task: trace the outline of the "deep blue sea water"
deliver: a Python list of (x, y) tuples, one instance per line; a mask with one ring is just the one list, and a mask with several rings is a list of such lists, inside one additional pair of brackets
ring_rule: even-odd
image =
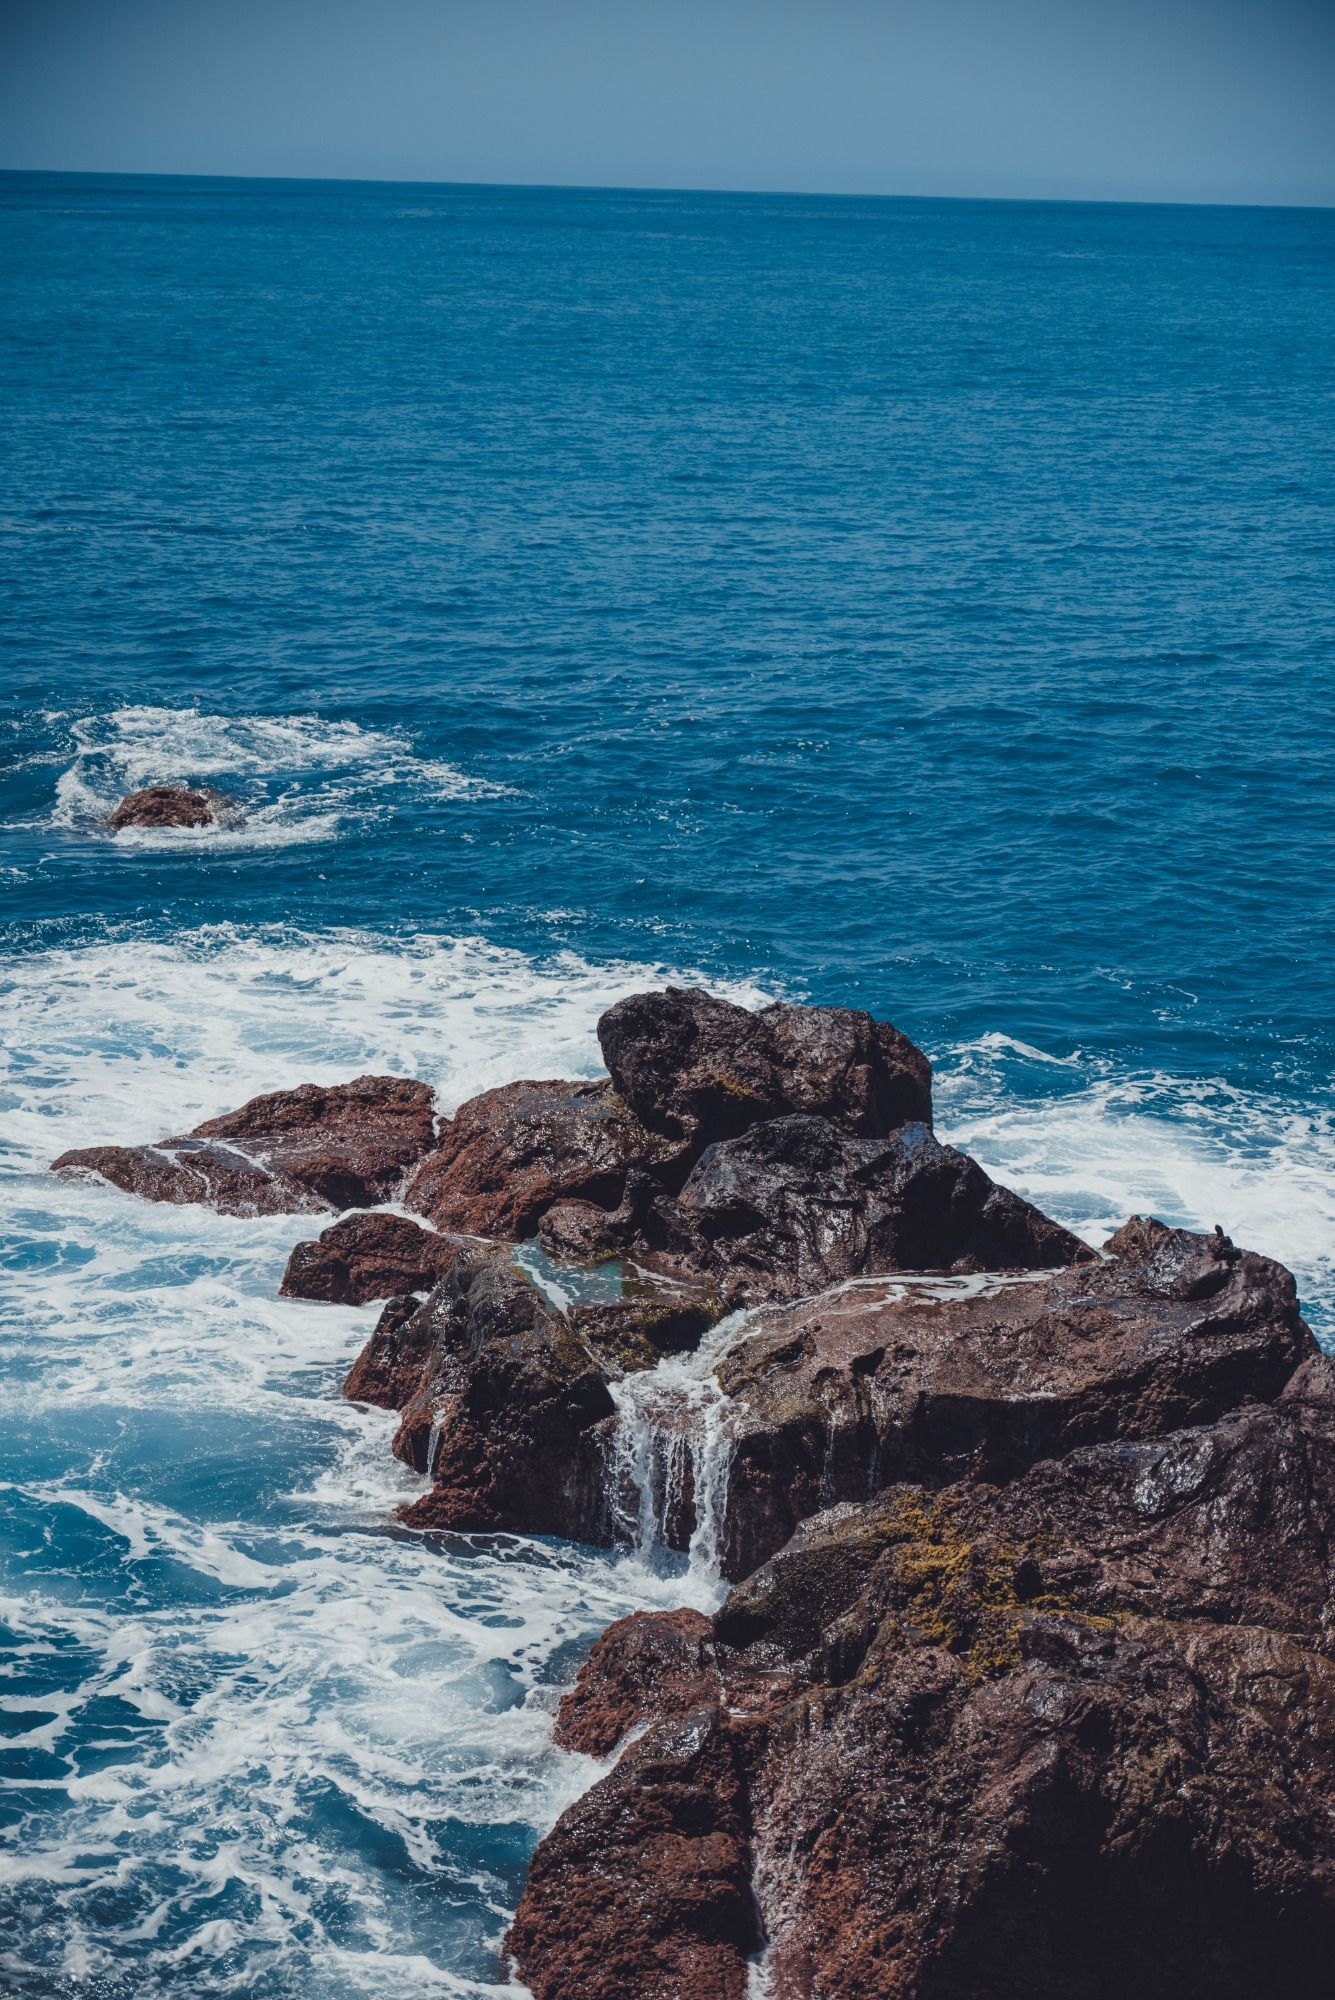
[[(45, 1164), (68, 1145), (161, 1137), (262, 1089), (386, 1068), (429, 1077), (447, 1104), (512, 1075), (594, 1072), (593, 1020), (609, 999), (675, 971), (746, 999), (778, 994), (869, 1006), (913, 1034), (935, 1058), (942, 1129), (1094, 1241), (1135, 1207), (1229, 1232), (1293, 1265), (1314, 1326), (1335, 1336), (1335, 1143), (1330, 948), (1335, 932), (1335, 212), (0, 176), (0, 560), (4, 569), (0, 1172), (7, 1430), (0, 1527), (6, 1661), (0, 1980), (16, 1995), (308, 1999), (511, 1991), (496, 1948), (534, 1840), (594, 1770), (549, 1748), (549, 1708), (595, 1631), (625, 1608), (710, 1592), (710, 1577), (509, 1537), (424, 1542), (393, 1532), (393, 1506), (418, 1484), (387, 1455), (392, 1422), (342, 1404), (337, 1384), (375, 1316), (275, 1298), (300, 1219), (228, 1220), (50, 1180)], [(234, 831), (108, 838), (98, 818), (127, 788), (170, 778), (214, 783), (247, 809)]]

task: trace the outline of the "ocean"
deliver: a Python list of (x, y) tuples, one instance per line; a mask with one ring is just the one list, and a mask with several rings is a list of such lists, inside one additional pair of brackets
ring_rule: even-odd
[[(1335, 212), (0, 175), (3, 627), (0, 1213), (5, 1395), (0, 1980), (13, 1995), (119, 2000), (515, 1994), (498, 1947), (535, 1841), (599, 1768), (550, 1747), (550, 1711), (597, 1631), (633, 1607), (718, 1600), (710, 1562), (495, 1536), (411, 1537), (393, 1513), (422, 1483), (388, 1455), (393, 1417), (344, 1404), (338, 1386), (377, 1313), (278, 1300), (278, 1276), (309, 1218), (235, 1220), (49, 1177), (67, 1147), (157, 1139), (265, 1090), (386, 1070), (431, 1080), (445, 1106), (511, 1077), (597, 1074), (596, 1016), (614, 997), (676, 977), (752, 1002), (780, 996), (871, 1008), (933, 1056), (941, 1132), (1095, 1243), (1133, 1210), (1228, 1233), (1293, 1268), (1312, 1327), (1335, 1344), (1335, 835)], [(125, 791), (167, 779), (213, 784), (245, 808), (236, 827), (109, 837), (101, 818)]]

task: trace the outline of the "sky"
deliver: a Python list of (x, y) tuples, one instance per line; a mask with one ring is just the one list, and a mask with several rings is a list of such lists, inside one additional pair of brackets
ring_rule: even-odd
[(1335, 204), (1335, 0), (0, 0), (0, 168), (931, 195)]

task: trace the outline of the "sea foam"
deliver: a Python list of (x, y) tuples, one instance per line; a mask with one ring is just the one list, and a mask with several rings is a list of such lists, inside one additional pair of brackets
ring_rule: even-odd
[(350, 721), (309, 715), (233, 715), (141, 704), (89, 716), (52, 712), (45, 720), (58, 739), (39, 759), (57, 770), (51, 811), (39, 824), (70, 833), (100, 831), (110, 810), (127, 794), (154, 784), (210, 785), (233, 799), (239, 814), (223, 823), (195, 828), (130, 828), (116, 836), (120, 846), (167, 852), (229, 853), (336, 839), (345, 828), (374, 821), (389, 812), (470, 797), (496, 796), (505, 788), (418, 753), (406, 731), (369, 729)]
[[(598, 1769), (552, 1750), (552, 1706), (594, 1633), (634, 1607), (717, 1601), (717, 1564), (706, 1524), (693, 1560), (669, 1558), (647, 1513), (621, 1556), (512, 1537), (409, 1537), (393, 1512), (422, 1482), (389, 1455), (393, 1415), (348, 1406), (338, 1388), (376, 1313), (278, 1299), (278, 1276), (309, 1218), (225, 1218), (50, 1177), (46, 1163), (67, 1145), (161, 1137), (266, 1089), (378, 1070), (427, 1077), (445, 1105), (515, 1076), (597, 1073), (596, 1015), (615, 998), (671, 976), (662, 965), (526, 957), (475, 939), (214, 929), (164, 941), (134, 935), (7, 959), (1, 968), (5, 1372), (12, 1441), (0, 1503), (10, 1544), (6, 1712), (20, 1817), (4, 1874), (25, 1935), (0, 1961), (10, 1991), (34, 1994), (315, 1996), (510, 1993), (496, 1954), (533, 1842)], [(1293, 1263), (1318, 1308), (1330, 1300), (1330, 1131), (1298, 1109), (1215, 1086), (1179, 1083), (989, 1038), (937, 1052), (942, 1132), (1094, 1239), (1136, 1207), (1232, 1233)], [(628, 1458), (685, 1403), (719, 1416), (701, 1368), (679, 1359), (625, 1411)], [(724, 1425), (698, 1465), (702, 1485), (727, 1446)], [(744, 981), (725, 990), (754, 1005), (764, 992)]]

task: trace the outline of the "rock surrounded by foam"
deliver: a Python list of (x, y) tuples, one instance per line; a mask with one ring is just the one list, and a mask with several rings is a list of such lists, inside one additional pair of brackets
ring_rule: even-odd
[(213, 790), (193, 790), (182, 786), (154, 785), (135, 792), (122, 799), (109, 815), (108, 824), (115, 833), (130, 828), (194, 828), (217, 824), (228, 811), (231, 802)]
[(308, 1085), (255, 1098), (235, 1112), (203, 1122), (186, 1135), (143, 1147), (100, 1146), (69, 1151), (52, 1163), (54, 1172), (93, 1174), (126, 1191), (160, 1202), (207, 1205), (227, 1214), (306, 1213), (367, 1206), (393, 1195), (408, 1170), (434, 1141), (433, 1091), (423, 1083), (397, 1077), (365, 1076), (343, 1085)]
[(1281, 1401), (1138, 1446), (1097, 1446), (998, 1487), (973, 1481), (938, 1492), (910, 1485), (817, 1515), (710, 1620), (692, 1613), (630, 1617), (604, 1635), (561, 1708), (557, 1736), (571, 1747), (604, 1758), (629, 1741), (615, 1769), (564, 1815), (538, 1850), (509, 1943), (535, 2000), (576, 1992), (591, 2000), (743, 2000), (762, 1942), (768, 1990), (831, 2000), (933, 2000), (1133, 1992), (1164, 2000), (1185, 1992), (1241, 2000), (1270, 1990), (1312, 1999), (1326, 1990), (1335, 1935), (1335, 1688), (1331, 1616), (1335, 1530), (1335, 1370), (1310, 1362)]

